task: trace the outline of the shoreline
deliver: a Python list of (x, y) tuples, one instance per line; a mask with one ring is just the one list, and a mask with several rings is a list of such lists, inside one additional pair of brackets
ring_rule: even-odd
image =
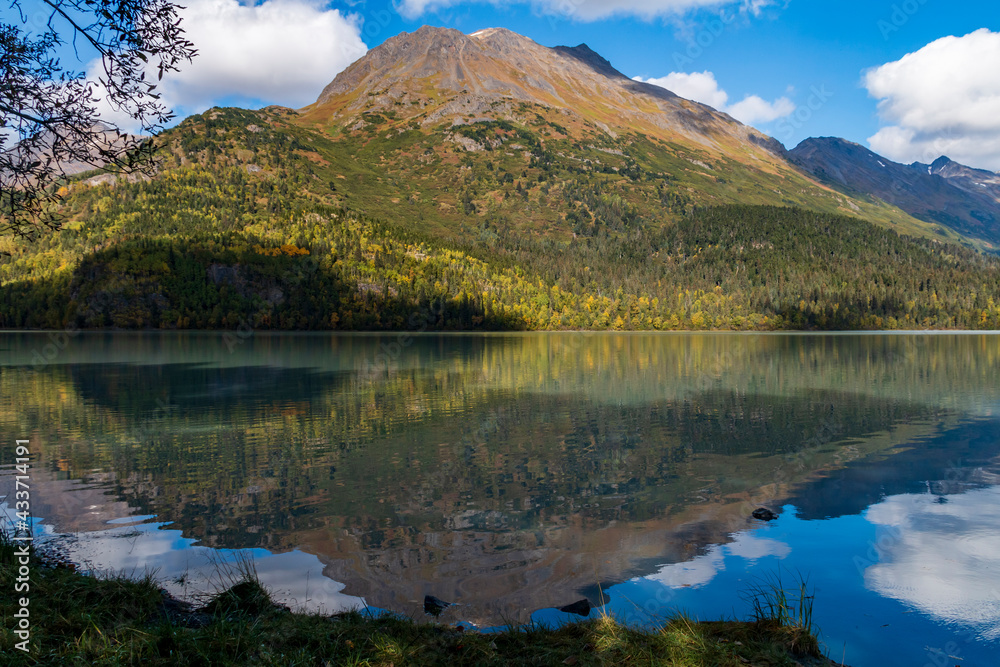
[[(656, 630), (630, 629), (605, 614), (556, 628), (533, 624), (513, 626), (498, 632), (479, 632), (423, 619), (353, 611), (334, 615), (298, 613), (275, 603), (256, 577), (252, 562), (242, 563), (237, 572), (227, 574), (225, 589), (206, 596), (201, 607), (177, 600), (160, 588), (152, 575), (132, 579), (122, 574), (89, 575), (78, 572), (76, 565), (30, 551), (30, 637), (27, 652), (14, 648), (19, 638), (7, 631), (0, 645), (12, 664), (84, 664), (337, 665), (589, 665), (626, 664), (742, 666), (748, 664), (827, 667), (841, 664), (823, 656), (813, 628), (798, 623), (794, 612), (742, 621), (695, 621), (678, 616)], [(12, 590), (18, 567), (18, 556), (10, 535), (0, 531), (0, 584)], [(5, 619), (12, 619), (16, 602), (11, 595), (0, 599)]]

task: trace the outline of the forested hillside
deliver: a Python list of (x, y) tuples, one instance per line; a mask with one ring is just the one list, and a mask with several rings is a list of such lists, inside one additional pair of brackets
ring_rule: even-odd
[(823, 186), (788, 162), (782, 145), (722, 113), (625, 76), (586, 46), (550, 49), (502, 28), (473, 33), (427, 27), (388, 39), (338, 75), (313, 104), (301, 110), (212, 108), (159, 135), (161, 162), (153, 178), (132, 181), (101, 173), (82, 174), (58, 185), (64, 226), (35, 244), (0, 236), (0, 326), (23, 328), (134, 328), (328, 330), (562, 330), (1000, 328), (1000, 258), (977, 252), (986, 242), (913, 217), (883, 201), (859, 199)]
[[(414, 205), (412, 217), (373, 219), (365, 206), (388, 176), (355, 157), (356, 168), (373, 183), (367, 190), (324, 172), (330, 161), (312, 148), (323, 140), (293, 126), (266, 131), (250, 122), (282, 114), (226, 110), (189, 120), (166, 136), (168, 149), (161, 174), (149, 182), (126, 182), (90, 175), (68, 184), (65, 229), (28, 248), (4, 241), (9, 256), (0, 259), (0, 326), (42, 328), (78, 327), (327, 330), (761, 329), (1000, 328), (1000, 262), (995, 258), (936, 241), (908, 237), (860, 219), (787, 207), (736, 205), (699, 207), (666, 179), (654, 181), (625, 155), (616, 171), (573, 174), (532, 157), (517, 175), (495, 164), (489, 174), (478, 160), (450, 190), (467, 207), (430, 224), (428, 210)], [(527, 210), (564, 211), (556, 234), (533, 230), (535, 216), (517, 220), (497, 207), (476, 201), (483, 179), (500, 188), (504, 199), (520, 198)], [(530, 147), (528, 129), (485, 124), (466, 128), (472, 140), (487, 141), (475, 133), (505, 131)]]

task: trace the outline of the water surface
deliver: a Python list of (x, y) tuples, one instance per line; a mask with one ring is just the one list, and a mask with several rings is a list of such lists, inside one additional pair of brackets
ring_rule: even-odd
[[(631, 623), (653, 624), (681, 610), (701, 618), (746, 617), (749, 603), (740, 595), (763, 577), (807, 578), (815, 593), (815, 618), (831, 656), (857, 666), (893, 664), (995, 664), (1000, 642), (1000, 336), (985, 334), (764, 335), (758, 334), (304, 335), (148, 333), (1, 333), (0, 338), (0, 427), (7, 441), (28, 437), (33, 445), (32, 508), (40, 527), (66, 554), (91, 568), (155, 569), (170, 591), (191, 598), (219, 586), (240, 554), (251, 554), (264, 581), (294, 607), (335, 611), (364, 605), (419, 616), (426, 593), (458, 603), (442, 619), (491, 626), (512, 621), (562, 622), (568, 616), (552, 609), (585, 597)], [(749, 517), (762, 504), (781, 512), (769, 525)], [(11, 461), (4, 461), (3, 484), (10, 488)]]

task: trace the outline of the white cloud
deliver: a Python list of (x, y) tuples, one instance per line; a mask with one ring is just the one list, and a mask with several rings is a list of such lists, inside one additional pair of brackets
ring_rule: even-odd
[[(592, 21), (616, 15), (630, 15), (650, 19), (661, 16), (680, 15), (692, 10), (703, 8), (720, 8), (738, 6), (740, 11), (757, 16), (765, 7), (775, 4), (775, 0), (511, 0), (523, 4), (530, 4), (543, 13), (585, 21)], [(397, 6), (400, 13), (411, 20), (428, 12), (444, 9), (452, 6), (474, 2), (509, 5), (512, 1), (492, 0), (400, 0)]]
[(726, 111), (735, 118), (748, 125), (771, 122), (790, 115), (796, 110), (796, 106), (788, 97), (781, 97), (772, 102), (768, 102), (756, 95), (749, 95), (740, 102), (729, 107)]
[(645, 79), (641, 77), (635, 77), (636, 80), (655, 85), (667, 89), (684, 98), (696, 101), (710, 106), (717, 109), (724, 109), (728, 101), (728, 94), (720, 88), (712, 71), (689, 73), (673, 72), (664, 77)]
[[(323, 575), (324, 564), (315, 556), (297, 550), (278, 554), (259, 549), (247, 550), (220, 550), (195, 544), (194, 540), (184, 537), (181, 530), (170, 530), (161, 523), (146, 523), (81, 534), (83, 538), (66, 546), (67, 554), (74, 562), (83, 563), (98, 571), (135, 572), (155, 571), (159, 584), (180, 599), (189, 599), (194, 592), (216, 589), (227, 566), (235, 569), (239, 556), (250, 556), (260, 581), (273, 593), (276, 600), (289, 605), (301, 605), (314, 612), (334, 613), (363, 608), (364, 599), (342, 593), (345, 584), (334, 581)], [(127, 536), (131, 547), (124, 550), (116, 547)]]
[(791, 552), (791, 547), (787, 544), (778, 540), (758, 537), (751, 533), (741, 533), (735, 536), (734, 541), (725, 546), (727, 552), (732, 555), (737, 556), (752, 562), (768, 557), (775, 557), (779, 559), (785, 559)]
[(673, 72), (664, 77), (645, 79), (641, 77), (634, 77), (638, 80), (665, 88), (684, 98), (703, 103), (725, 112), (747, 125), (771, 122), (790, 115), (796, 110), (796, 106), (788, 97), (781, 97), (770, 103), (756, 95), (748, 95), (742, 101), (728, 105), (729, 96), (727, 92), (721, 89), (712, 72), (691, 73)]
[(719, 572), (725, 569), (724, 562), (724, 555), (720, 547), (714, 545), (703, 555), (697, 556), (689, 561), (662, 566), (657, 572), (646, 576), (648, 580), (656, 581), (672, 588), (700, 587), (711, 582)]
[(879, 100), (879, 114), (886, 126), (868, 140), (873, 150), (901, 162), (930, 162), (942, 155), (975, 167), (1000, 170), (1000, 69), (1000, 33), (985, 28), (961, 37), (950, 36), (935, 41), (915, 52), (866, 72), (863, 83), (871, 96)]
[(749, 532), (733, 534), (733, 541), (727, 544), (710, 546), (704, 554), (685, 562), (664, 565), (656, 572), (644, 578), (655, 581), (672, 588), (700, 587), (711, 582), (719, 572), (725, 570), (725, 556), (736, 556), (752, 563), (767, 557), (773, 557), (783, 561), (791, 552), (791, 547), (785, 543), (772, 539), (759, 537)]
[[(359, 19), (335, 9), (325, 9), (321, 0), (267, 0), (255, 5), (245, 5), (233, 0), (187, 0), (181, 13), (187, 38), (192, 41), (199, 54), (179, 72), (165, 75), (160, 87), (164, 102), (187, 113), (202, 111), (227, 97), (300, 107), (315, 101), (321, 91), (337, 74), (366, 53)], [(113, 121), (125, 121), (120, 116), (109, 113), (104, 116)]]
[(878, 561), (864, 569), (865, 585), (882, 595), (906, 602), (944, 622), (972, 627), (982, 637), (991, 640), (1000, 639), (1000, 486), (947, 496), (947, 503), (936, 503), (936, 497), (928, 494), (892, 496), (868, 509), (866, 517), (870, 522), (890, 528), (876, 542)]

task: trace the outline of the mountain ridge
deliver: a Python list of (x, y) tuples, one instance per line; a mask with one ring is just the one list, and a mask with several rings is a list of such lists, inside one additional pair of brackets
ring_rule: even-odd
[(974, 195), (985, 195), (1000, 203), (1000, 173), (971, 167), (959, 163), (945, 156), (941, 156), (930, 165), (924, 165), (918, 162), (911, 165), (915, 168), (920, 169), (926, 168), (929, 173), (939, 175), (947, 180), (956, 187)]
[(1000, 174), (966, 167), (942, 155), (930, 165), (918, 163), (907, 165), (892, 161), (859, 144), (838, 137), (817, 137), (805, 140), (788, 152), (791, 160), (821, 181), (835, 186), (847, 193), (873, 196), (900, 208), (919, 219), (944, 225), (967, 236), (985, 240), (993, 246), (1000, 244)]

